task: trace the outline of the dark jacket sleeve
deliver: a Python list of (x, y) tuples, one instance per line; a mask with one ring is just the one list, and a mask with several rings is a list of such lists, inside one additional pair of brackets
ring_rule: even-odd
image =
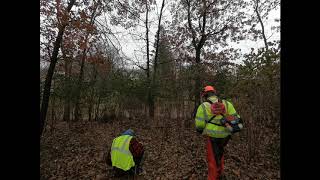
[(139, 142), (138, 141), (136, 138), (132, 138), (130, 142), (130, 144), (129, 149), (132, 154), (134, 158), (141, 158), (144, 152), (144, 148), (142, 144)]
[(108, 150), (105, 154), (105, 158), (107, 165), (113, 166), (112, 165), (111, 156), (111, 152), (109, 151)]

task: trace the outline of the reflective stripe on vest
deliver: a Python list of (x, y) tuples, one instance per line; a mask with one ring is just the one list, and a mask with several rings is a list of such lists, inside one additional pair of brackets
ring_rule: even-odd
[(194, 118), (199, 121), (205, 121), (205, 118), (199, 117)]
[(209, 133), (216, 134), (226, 135), (231, 134), (225, 131), (222, 131), (214, 130), (206, 129), (205, 131)]
[(116, 147), (112, 147), (111, 150), (113, 151), (117, 151), (121, 152), (130, 156), (132, 155), (130, 151), (128, 149), (127, 151), (125, 147), (128, 142), (129, 139), (131, 139), (131, 136), (128, 136), (124, 141), (122, 146), (120, 147), (122, 148)]

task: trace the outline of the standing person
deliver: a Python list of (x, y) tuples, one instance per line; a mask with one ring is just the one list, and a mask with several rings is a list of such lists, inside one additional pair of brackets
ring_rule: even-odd
[(144, 152), (144, 148), (142, 144), (136, 139), (134, 131), (130, 129), (129, 129), (125, 131), (120, 135), (113, 140), (110, 153), (108, 153), (107, 160), (107, 164), (114, 167), (114, 171), (115, 170), (117, 175), (130, 174), (138, 174), (142, 172), (141, 163), (143, 156)]
[(230, 138), (233, 133), (238, 132), (242, 129), (242, 121), (236, 111), (232, 104), (228, 101), (219, 99), (213, 86), (205, 86), (200, 96), (205, 100), (197, 109), (195, 116), (196, 131), (207, 137), (207, 145), (206, 143), (207, 151), (208, 175), (208, 180), (217, 180), (222, 178), (222, 174), (224, 169), (224, 148), (228, 142)]

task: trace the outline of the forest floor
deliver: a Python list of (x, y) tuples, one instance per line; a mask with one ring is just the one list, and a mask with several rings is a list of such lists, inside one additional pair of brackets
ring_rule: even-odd
[[(142, 179), (154, 180), (163, 179), (196, 179), (203, 180), (207, 178), (207, 171), (205, 137), (196, 133), (193, 127), (185, 127), (177, 120), (173, 120), (167, 123), (166, 128), (160, 125), (145, 125), (144, 121), (136, 119), (134, 120), (114, 120), (107, 123), (97, 122), (74, 122), (70, 125), (66, 122), (57, 122), (52, 133), (49, 128), (45, 132), (40, 144), (40, 179), (93, 179), (91, 180), (116, 179), (113, 175), (112, 168), (105, 163), (104, 157), (104, 153), (108, 151), (113, 139), (128, 128), (132, 128), (136, 133), (138, 139), (145, 147), (146, 156), (143, 165), (144, 173), (134, 179)], [(257, 161), (248, 162), (243, 154), (246, 154), (246, 144), (241, 141), (241, 135), (230, 140), (225, 150), (225, 174), (228, 180), (239, 179), (280, 179), (280, 169), (279, 164), (270, 158), (268, 153)]]

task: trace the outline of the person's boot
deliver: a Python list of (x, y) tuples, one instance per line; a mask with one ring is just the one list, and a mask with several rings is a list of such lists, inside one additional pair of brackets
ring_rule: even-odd
[(220, 174), (219, 180), (227, 180), (226, 176), (223, 174), (221, 176)]
[(143, 171), (142, 167), (138, 167), (137, 170), (137, 174), (140, 175), (144, 173), (144, 169)]

